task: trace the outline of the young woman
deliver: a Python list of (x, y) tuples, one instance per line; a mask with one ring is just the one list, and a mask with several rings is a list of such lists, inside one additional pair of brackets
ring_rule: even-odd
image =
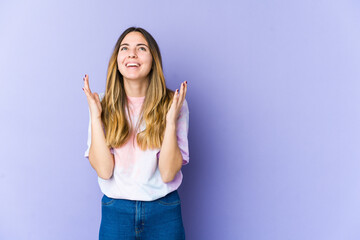
[(145, 29), (132, 27), (122, 33), (117, 42), (109, 62), (105, 93), (99, 95), (91, 91), (89, 85), (89, 76), (85, 74), (83, 89), (86, 95), (90, 112), (90, 117), (88, 137), (88, 147), (85, 154), (98, 176), (98, 182), (103, 195), (101, 202), (102, 206), (102, 214), (99, 233), (99, 239), (152, 239), (161, 240), (186, 239), (182, 220), (180, 199), (177, 190), (181, 183), (183, 176), (180, 168), (189, 162), (188, 140), (189, 112), (186, 100), (187, 82), (181, 83), (180, 90), (172, 91), (166, 87), (162, 66), (162, 61), (159, 48), (153, 37)]

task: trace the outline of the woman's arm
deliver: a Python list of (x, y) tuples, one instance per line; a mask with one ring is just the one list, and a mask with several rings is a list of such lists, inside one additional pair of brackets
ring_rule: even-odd
[(95, 170), (100, 178), (106, 179), (110, 179), (113, 174), (114, 166), (114, 157), (109, 148), (107, 147), (101, 119), (99, 118), (91, 119), (91, 143), (89, 153), (89, 160), (91, 165)]
[(99, 94), (91, 92), (89, 84), (89, 77), (86, 73), (84, 79), (84, 87), (83, 89), (86, 95), (89, 106), (90, 117), (89, 122), (89, 126), (91, 123), (91, 142), (88, 157), (91, 165), (95, 170), (100, 178), (107, 179), (111, 178), (113, 174), (114, 164), (114, 158), (106, 144), (104, 132), (102, 125), (101, 116), (102, 109)]
[(186, 95), (187, 89), (187, 83), (186, 81), (181, 84), (180, 91), (176, 90), (175, 95), (174, 93), (172, 104), (167, 114), (166, 119), (166, 125), (163, 142), (161, 147), (159, 159), (159, 169), (162, 179), (165, 183), (170, 182), (174, 179), (178, 171), (181, 169), (183, 161), (182, 155), (177, 141), (177, 133), (176, 128), (179, 115)]
[(182, 156), (177, 142), (176, 127), (176, 123), (167, 123), (164, 136), (163, 142), (161, 148), (159, 159), (159, 169), (162, 179), (165, 183), (170, 182), (174, 179), (177, 173), (182, 167)]

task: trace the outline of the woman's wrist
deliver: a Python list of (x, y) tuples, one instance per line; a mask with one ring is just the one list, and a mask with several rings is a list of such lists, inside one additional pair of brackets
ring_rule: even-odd
[(91, 117), (91, 123), (94, 124), (101, 124), (102, 126), (102, 122), (101, 117)]
[(166, 128), (169, 129), (176, 129), (176, 122), (174, 121), (167, 121), (166, 124)]

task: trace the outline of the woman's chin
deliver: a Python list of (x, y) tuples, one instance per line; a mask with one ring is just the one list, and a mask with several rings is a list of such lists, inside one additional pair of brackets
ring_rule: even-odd
[(124, 79), (132, 81), (137, 81), (146, 80), (146, 76), (143, 76), (130, 74), (128, 75), (123, 75)]

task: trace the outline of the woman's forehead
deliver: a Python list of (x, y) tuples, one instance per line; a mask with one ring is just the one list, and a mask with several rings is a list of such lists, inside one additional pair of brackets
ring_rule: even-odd
[(122, 41), (121, 44), (138, 44), (140, 43), (147, 44), (147, 42), (144, 36), (139, 32), (131, 32), (127, 34)]

